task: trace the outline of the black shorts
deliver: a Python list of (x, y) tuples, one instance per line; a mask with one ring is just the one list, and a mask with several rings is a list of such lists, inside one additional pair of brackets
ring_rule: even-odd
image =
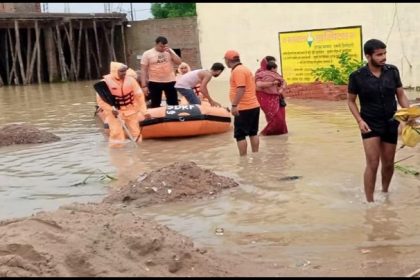
[(238, 141), (244, 140), (248, 136), (254, 136), (258, 134), (259, 123), (260, 107), (246, 110), (239, 110), (239, 116), (234, 116), (234, 138)]
[(380, 137), (381, 141), (384, 142), (392, 144), (397, 144), (398, 138), (398, 128), (399, 122), (395, 120), (391, 120), (393, 121), (390, 121), (385, 129), (380, 131), (378, 130), (372, 130), (369, 132), (365, 133), (361, 133), (362, 139), (367, 139), (373, 137)]
[(163, 90), (166, 97), (166, 101), (167, 105), (178, 105), (177, 91), (176, 90), (174, 86), (175, 85), (175, 81), (172, 82), (162, 83), (155, 82), (149, 81), (148, 85), (150, 100), (151, 98), (151, 108), (161, 107), (162, 96), (162, 92)]

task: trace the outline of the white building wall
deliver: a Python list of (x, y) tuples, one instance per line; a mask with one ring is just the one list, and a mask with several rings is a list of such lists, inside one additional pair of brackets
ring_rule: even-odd
[[(420, 3), (197, 3), (197, 16), (202, 67), (207, 68), (216, 61), (223, 62), (224, 52), (228, 49), (235, 49), (240, 53), (242, 62), (254, 71), (259, 67), (259, 60), (266, 55), (273, 55), (280, 61), (278, 33), (280, 32), (330, 28), (362, 25), (362, 42), (375, 38), (381, 40), (387, 44), (387, 63), (396, 65), (400, 70), (404, 86), (420, 87)], [(219, 79), (224, 80), (228, 79), (230, 71), (225, 71)]]

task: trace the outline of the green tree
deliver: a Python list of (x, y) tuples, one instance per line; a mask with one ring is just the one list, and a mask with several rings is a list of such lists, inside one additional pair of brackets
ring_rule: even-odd
[(312, 74), (319, 80), (326, 82), (326, 81), (330, 81), (337, 85), (343, 85), (348, 84), (348, 79), (350, 74), (354, 71), (363, 66), (365, 62), (354, 59), (352, 59), (348, 52), (343, 52), (338, 56), (339, 60), (339, 66), (331, 65), (328, 67), (320, 67), (312, 70)]
[(196, 16), (196, 4), (194, 3), (152, 3), (151, 8), (151, 12), (155, 19), (164, 18), (181, 17)]

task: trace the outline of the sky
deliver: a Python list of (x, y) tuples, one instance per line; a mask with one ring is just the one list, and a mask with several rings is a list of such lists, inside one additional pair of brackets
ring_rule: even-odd
[[(41, 3), (41, 10), (44, 11), (45, 4), (47, 4), (48, 8), (48, 12), (53, 13), (61, 13), (66, 12), (66, 4), (67, 4), (70, 13), (105, 13), (105, 4), (109, 7), (111, 12), (121, 12), (127, 14), (127, 19), (131, 20), (131, 7), (130, 3), (111, 3), (107, 2), (109, 3)], [(134, 20), (144, 20), (149, 19), (153, 17), (150, 10), (151, 3), (131, 3), (133, 8), (133, 12)]]

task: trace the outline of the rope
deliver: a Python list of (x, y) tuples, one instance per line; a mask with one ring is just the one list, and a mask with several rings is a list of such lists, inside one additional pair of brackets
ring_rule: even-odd
[(397, 3), (395, 3), (396, 17), (397, 17), (398, 27), (399, 32), (400, 40), (403, 56), (406, 60), (408, 64), (410, 67), (411, 68), (412, 68), (412, 64), (411, 64), (406, 55), (403, 43), (403, 39), (402, 37), (400, 25), (400, 21), (398, 16), (397, 7)]
[(397, 10), (396, 6), (397, 4), (396, 2), (394, 8), (394, 12), (393, 21), (391, 27), (387, 36), (386, 41), (385, 43), (388, 44), (388, 40), (394, 25), (396, 16), (397, 16)]
[(402, 37), (400, 21), (399, 19), (397, 7), (397, 3), (394, 3), (394, 14), (392, 24), (388, 33), (385, 44), (388, 44), (388, 41), (393, 29), (395, 22), (397, 19), (398, 31), (400, 39), (400, 43), (402, 51), (401, 66), (401, 71), (402, 77), (404, 74), (404, 65), (403, 60), (406, 60), (410, 68), (411, 69), (412, 69), (412, 65), (406, 54), (404, 46), (404, 41)]

